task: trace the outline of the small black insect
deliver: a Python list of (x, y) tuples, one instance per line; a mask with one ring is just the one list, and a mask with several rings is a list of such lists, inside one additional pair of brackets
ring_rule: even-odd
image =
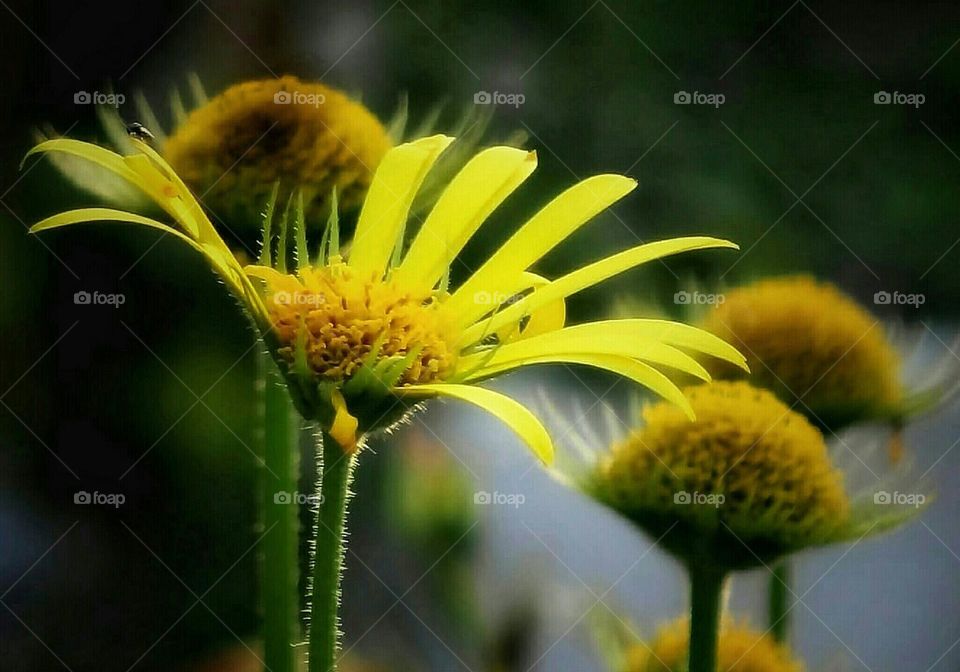
[(153, 140), (155, 136), (144, 126), (137, 122), (135, 122), (128, 125), (126, 129), (129, 136), (138, 140), (146, 142)]

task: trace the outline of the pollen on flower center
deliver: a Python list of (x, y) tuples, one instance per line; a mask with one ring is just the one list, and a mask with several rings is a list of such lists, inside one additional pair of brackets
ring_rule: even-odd
[(365, 278), (343, 263), (335, 263), (330, 266), (304, 269), (299, 276), (285, 275), (268, 281), (266, 305), (280, 343), (280, 354), (290, 362), (294, 361), (298, 339), (303, 341), (309, 367), (320, 377), (332, 382), (342, 382), (353, 377), (376, 348), (375, 359), (411, 356), (411, 361), (398, 381), (399, 385), (434, 382), (443, 379), (452, 369), (456, 359), (450, 320), (444, 306), (429, 292), (410, 291), (393, 280), (378, 281)]
[(692, 423), (678, 408), (662, 402), (645, 408), (643, 428), (615, 447), (598, 474), (599, 495), (616, 509), (643, 524), (651, 515), (685, 521), (702, 536), (729, 531), (745, 543), (755, 541), (768, 550), (783, 551), (820, 543), (848, 518), (849, 508), (840, 473), (831, 463), (821, 433), (801, 415), (789, 409), (771, 393), (742, 382), (717, 382), (685, 389), (697, 418)]
[[(878, 320), (835, 287), (805, 276), (789, 276), (765, 280), (727, 292), (725, 301), (708, 314), (703, 326), (742, 350), (748, 358), (754, 384), (774, 391), (789, 405), (802, 398), (799, 408), (816, 422), (835, 430), (855, 421), (896, 416), (903, 403), (903, 390), (899, 378), (900, 360)], [(720, 365), (713, 373), (721, 378), (740, 378), (742, 373)]]
[(258, 213), (269, 196), (273, 183), (279, 179), (285, 190), (304, 189), (307, 197), (308, 215), (325, 212), (328, 195), (336, 187), (341, 210), (350, 209), (360, 204), (371, 182), (373, 172), (392, 143), (385, 128), (368, 109), (339, 91), (323, 85), (287, 76), (276, 79), (244, 82), (233, 86), (190, 114), (169, 139), (164, 149), (165, 158), (192, 189), (205, 195), (205, 203), (232, 221)]

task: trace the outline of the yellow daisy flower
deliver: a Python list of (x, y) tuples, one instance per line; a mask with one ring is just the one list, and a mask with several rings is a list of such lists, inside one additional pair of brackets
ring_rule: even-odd
[[(453, 139), (439, 134), (395, 147), (384, 155), (364, 201), (353, 240), (341, 250), (336, 216), (332, 217), (319, 253), (308, 255), (302, 207), (290, 206), (274, 227), (272, 207), (265, 220), (263, 249), (258, 265), (241, 267), (177, 173), (153, 148), (134, 139), (137, 154), (122, 156), (95, 145), (68, 139), (49, 140), (29, 153), (63, 153), (91, 161), (134, 185), (167, 213), (173, 224), (110, 208), (75, 209), (46, 219), (31, 228), (36, 232), (82, 222), (113, 221), (140, 224), (170, 233), (202, 254), (250, 313), (288, 380), (291, 392), (303, 417), (316, 421), (349, 453), (368, 432), (392, 426), (410, 405), (439, 395), (460, 399), (484, 408), (506, 422), (542, 460), (551, 460), (553, 446), (546, 431), (529, 410), (510, 398), (476, 385), (480, 381), (527, 365), (553, 363), (579, 364), (613, 371), (646, 386), (676, 404), (691, 418), (694, 412), (682, 393), (658, 366), (708, 379), (705, 369), (688, 352), (706, 354), (744, 367), (744, 357), (718, 337), (680, 323), (658, 320), (626, 319), (565, 326), (564, 298), (642, 263), (685, 251), (712, 248), (737, 248), (733, 243), (709, 237), (690, 237), (639, 245), (550, 281), (529, 271), (531, 266), (588, 220), (633, 190), (636, 182), (620, 175), (598, 175), (572, 186), (539, 211), (461, 285), (448, 288), (449, 266), (487, 217), (535, 170), (537, 154), (505, 146), (488, 148), (474, 156), (446, 186), (407, 249), (402, 246), (410, 207), (432, 167)], [(297, 267), (287, 269), (291, 249)]]
[(840, 473), (832, 467), (821, 433), (802, 416), (792, 411), (770, 393), (743, 382), (718, 382), (684, 389), (697, 417), (693, 423), (664, 404), (653, 404), (644, 409), (641, 428), (613, 448), (596, 475), (596, 495), (658, 536), (679, 520), (678, 529), (663, 542), (684, 558), (693, 551), (693, 545), (722, 551), (725, 557), (712, 560), (729, 567), (754, 566), (762, 558), (828, 541), (847, 524), (849, 509)]
[(367, 108), (331, 87), (288, 77), (243, 82), (230, 87), (189, 114), (166, 141), (162, 155), (194, 192), (204, 194), (204, 201), (228, 221), (256, 213), (268, 197), (277, 180), (288, 190), (304, 189), (304, 201), (312, 206), (309, 210), (328, 210), (330, 193), (336, 188), (341, 208), (351, 209), (362, 202), (376, 167), (393, 144), (385, 127)]
[[(901, 380), (901, 361), (898, 353), (885, 334), (882, 323), (833, 285), (804, 275), (763, 280), (725, 293), (725, 300), (704, 316), (703, 327), (729, 340), (744, 351), (753, 372), (751, 381), (774, 392), (788, 404), (794, 404), (817, 424), (835, 430), (855, 422), (872, 419), (899, 420), (906, 412), (906, 393)], [(717, 366), (715, 373), (722, 377), (740, 377), (735, 370)]]
[[(788, 648), (767, 635), (743, 624), (731, 621), (723, 621), (718, 638), (717, 672), (803, 672), (804, 668), (802, 662), (796, 659)], [(686, 670), (689, 646), (689, 618), (680, 618), (663, 626), (658, 630), (656, 638), (648, 644), (636, 644), (627, 653), (628, 662), (623, 672), (682, 672)]]
[[(876, 478), (856, 490), (846, 487), (846, 472), (834, 463), (820, 430), (770, 392), (743, 381), (719, 381), (682, 388), (696, 418), (692, 420), (670, 403), (656, 402), (635, 409), (639, 422), (634, 428), (608, 409), (600, 425), (610, 428), (604, 437), (569, 420), (571, 413), (560, 410), (554, 401), (544, 400), (543, 412), (566, 444), (554, 474), (637, 524), (686, 565), (704, 563), (724, 572), (772, 563), (779, 557), (808, 548), (883, 532), (915, 516), (920, 509), (879, 500)], [(900, 482), (887, 479), (878, 485), (885, 489)]]
[[(278, 182), (281, 200), (298, 190), (303, 196), (307, 226), (321, 222), (331, 209), (330, 195), (336, 188), (339, 212), (353, 212), (361, 205), (375, 171), (386, 152), (410, 133), (415, 138), (431, 134), (444, 108), (436, 104), (414, 129), (408, 129), (407, 99), (404, 95), (392, 116), (383, 122), (364, 104), (333, 87), (291, 76), (240, 82), (209, 99), (198, 76), (188, 76), (190, 96), (184, 98), (176, 88), (169, 95), (172, 123), (166, 129), (142, 92), (133, 95), (136, 113), (143, 124), (127, 125), (113, 106), (98, 106), (96, 111), (103, 133), (118, 154), (139, 154), (132, 135), (145, 137), (213, 214), (215, 224), (235, 239), (228, 242), (246, 244), (250, 232), (259, 230), (262, 207)], [(433, 203), (442, 184), (458, 171), (485, 134), (492, 116), (492, 106), (469, 106), (455, 125), (458, 142), (431, 171), (412, 210), (419, 213)], [(150, 204), (132, 185), (77, 158), (59, 153), (50, 159), (76, 185), (112, 205), (141, 213)], [(56, 136), (50, 129), (37, 135), (38, 143)], [(506, 143), (522, 145), (526, 135), (517, 134)]]

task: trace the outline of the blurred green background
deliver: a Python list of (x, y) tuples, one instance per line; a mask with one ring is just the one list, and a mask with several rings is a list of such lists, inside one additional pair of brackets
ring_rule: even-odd
[[(463, 254), (464, 267), (472, 267), (543, 203), (579, 178), (602, 172), (624, 172), (639, 179), (641, 188), (545, 259), (538, 270), (549, 276), (638, 242), (681, 234), (709, 234), (737, 240), (743, 252), (689, 255), (627, 273), (570, 301), (573, 321), (606, 314), (626, 295), (654, 309), (677, 314), (673, 293), (705, 285), (733, 285), (765, 274), (807, 271), (832, 279), (868, 305), (878, 290), (925, 294), (923, 307), (881, 307), (877, 312), (894, 321), (943, 323), (955, 320), (958, 302), (960, 130), (956, 123), (960, 74), (960, 8), (951, 3), (831, 3), (513, 2), (204, 2), (13, 2), (0, 8), (0, 39), (5, 100), (0, 127), (0, 335), (0, 588), (8, 612), (0, 611), (6, 670), (52, 669), (59, 655), (68, 669), (174, 669), (256, 633), (253, 423), (253, 333), (212, 275), (191, 252), (148, 231), (93, 226), (29, 238), (24, 228), (44, 216), (89, 201), (41, 161), (17, 168), (36, 127), (47, 124), (76, 138), (95, 139), (99, 131), (92, 106), (74, 105), (75, 92), (113, 89), (162, 102), (195, 71), (212, 94), (237, 81), (294, 73), (354, 92), (384, 120), (406, 92), (414, 122), (442, 99), (449, 106), (440, 126), (451, 126), (479, 91), (524, 95), (523, 105), (497, 107), (491, 137), (524, 129), (539, 157), (539, 171), (494, 216)], [(385, 513), (397, 491), (384, 486), (398, 448), (379, 440), (361, 469), (354, 519), (354, 547), (403, 592), (439, 555), (426, 541), (409, 542)], [(370, 657), (453, 670), (443, 648), (399, 607), (384, 621), (392, 627), (357, 646)], [(395, 598), (356, 565), (347, 576), (346, 629), (358, 637)], [(472, 652), (471, 666), (492, 656), (497, 627), (458, 628), (443, 621), (436, 629)], [(125, 493), (126, 503), (117, 510), (74, 505), (76, 491)], [(120, 307), (75, 305), (75, 291), (122, 292), (127, 301)], [(874, 104), (880, 91), (924, 94), (922, 106)], [(678, 92), (724, 95), (722, 106), (675, 104)], [(417, 590), (410, 599), (443, 613), (443, 600)], [(456, 437), (483, 451), (483, 435)]]

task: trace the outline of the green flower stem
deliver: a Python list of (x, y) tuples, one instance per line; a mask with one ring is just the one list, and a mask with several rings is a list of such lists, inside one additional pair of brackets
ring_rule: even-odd
[(772, 636), (780, 643), (787, 643), (789, 636), (789, 609), (787, 605), (787, 595), (790, 590), (790, 584), (791, 574), (789, 560), (784, 559), (774, 566), (769, 583), (768, 610), (769, 625)]
[(714, 567), (695, 565), (689, 568), (691, 587), (691, 609), (688, 672), (717, 672), (717, 653), (723, 589), (726, 573)]
[(261, 590), (265, 668), (277, 672), (294, 672), (297, 668), (295, 646), (302, 638), (299, 617), (299, 516), (294, 494), (298, 489), (299, 467), (299, 435), (296, 417), (289, 395), (274, 362), (266, 354), (262, 354), (259, 361), (260, 371), (259, 383), (263, 412), (263, 463), (260, 491), (261, 518), (264, 534), (261, 544)]
[(317, 522), (312, 588), (311, 622), (309, 642), (309, 672), (335, 672), (336, 668), (340, 634), (338, 614), (340, 598), (340, 585), (343, 567), (346, 511), (355, 457), (345, 454), (335, 439), (324, 432), (320, 435), (322, 456), (319, 512)]

